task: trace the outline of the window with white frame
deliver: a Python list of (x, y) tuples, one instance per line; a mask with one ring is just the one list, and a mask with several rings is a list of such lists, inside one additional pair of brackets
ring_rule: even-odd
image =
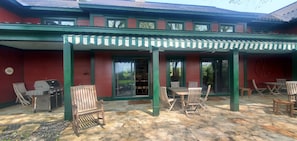
[(218, 31), (223, 32), (234, 32), (234, 25), (220, 25), (220, 30)]
[(50, 25), (61, 25), (70, 26), (74, 26), (75, 24), (75, 20), (73, 19), (68, 19), (54, 18), (47, 18), (43, 19), (43, 24)]
[(194, 25), (194, 30), (197, 31), (205, 32), (206, 31), (210, 31), (210, 28), (209, 24), (204, 24), (198, 23)]
[(183, 24), (182, 23), (172, 22), (168, 22), (167, 25), (169, 30), (183, 30)]
[(112, 28), (125, 28), (126, 26), (126, 20), (122, 19), (108, 19), (107, 22), (107, 27)]
[(139, 21), (138, 27), (142, 29), (155, 29), (156, 28), (155, 24), (156, 26), (155, 22), (151, 21)]

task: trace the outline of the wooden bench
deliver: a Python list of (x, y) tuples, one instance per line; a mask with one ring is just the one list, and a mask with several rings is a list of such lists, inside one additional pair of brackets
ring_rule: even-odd
[(291, 102), (287, 100), (283, 100), (274, 98), (273, 101), (273, 110), (274, 114), (279, 114), (279, 109), (281, 105), (285, 105), (286, 106), (286, 110), (289, 114), (292, 118), (293, 117), (294, 103), (295, 102)]
[[(72, 86), (71, 89), (72, 109), (73, 121), (72, 120), (73, 129), (76, 135), (79, 135), (79, 129), (87, 128), (92, 126), (99, 125), (99, 124), (104, 125), (105, 123), (104, 115), (103, 100), (97, 101), (97, 96), (96, 89), (94, 85), (82, 85), (78, 86)], [(102, 123), (100, 123), (100, 120), (102, 120)]]
[(242, 88), (244, 87), (240, 88), (240, 93), (242, 97), (244, 94), (244, 92), (247, 92), (248, 96), (251, 96), (252, 92), (253, 91), (249, 88)]

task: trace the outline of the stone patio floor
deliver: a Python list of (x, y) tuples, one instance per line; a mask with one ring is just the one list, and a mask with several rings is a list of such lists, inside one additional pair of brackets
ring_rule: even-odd
[[(80, 136), (76, 136), (72, 130), (72, 126), (68, 121), (65, 129), (58, 133), (55, 138), (41, 137), (37, 138), (33, 135), (38, 129), (42, 123), (47, 123), (63, 121), (64, 107), (57, 108), (51, 112), (43, 111), (35, 113), (32, 112), (32, 107), (28, 106), (26, 107), (19, 105), (12, 106), (0, 109), (0, 137), (9, 131), (21, 137), (20, 140), (38, 140), (83, 141), (176, 141), (274, 141), (278, 140), (285, 141), (293, 141), (297, 140), (297, 117), (289, 117), (285, 110), (285, 107), (281, 107), (281, 113), (277, 115), (273, 114), (272, 109), (272, 98), (288, 99), (286, 95), (264, 95), (266, 96), (255, 95), (251, 96), (240, 96), (240, 111), (236, 112), (230, 111), (230, 101), (229, 97), (210, 97), (207, 102), (208, 106), (207, 110), (201, 111), (197, 114), (186, 116), (180, 108), (179, 103), (177, 103), (173, 111), (168, 112), (165, 108), (161, 108), (160, 115), (156, 117), (152, 116), (152, 106), (151, 101), (105, 101), (104, 105), (105, 109), (106, 126), (96, 126), (85, 129), (80, 132)], [(14, 140), (8, 138), (4, 140)], [(49, 132), (52, 130), (49, 128)]]

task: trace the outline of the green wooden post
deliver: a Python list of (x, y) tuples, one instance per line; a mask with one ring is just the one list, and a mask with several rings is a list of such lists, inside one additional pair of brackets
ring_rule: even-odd
[(232, 52), (232, 55), (230, 61), (230, 79), (231, 85), (230, 105), (230, 110), (233, 111), (239, 111), (239, 53), (238, 49), (234, 49)]
[(71, 97), (70, 92), (70, 88), (73, 84), (73, 48), (72, 44), (68, 43), (64, 43), (63, 52), (63, 56), (64, 74), (64, 120), (72, 120)]
[(159, 71), (159, 52), (158, 48), (154, 47), (152, 47), (153, 65), (153, 116), (159, 116), (160, 112), (160, 103), (159, 98), (160, 88)]
[(292, 54), (292, 80), (297, 81), (297, 52), (295, 49)]

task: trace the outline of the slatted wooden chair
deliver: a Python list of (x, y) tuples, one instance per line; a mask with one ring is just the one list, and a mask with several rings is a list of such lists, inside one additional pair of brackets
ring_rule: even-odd
[(263, 92), (267, 90), (267, 88), (261, 88), (257, 86), (255, 79), (252, 79), (252, 83), (255, 90), (258, 94), (263, 95), (265, 94)]
[(73, 120), (72, 123), (75, 134), (79, 136), (79, 130), (82, 129), (88, 128), (97, 125), (105, 125), (104, 110), (103, 104), (103, 100), (98, 101), (96, 91), (96, 89), (94, 85), (82, 85), (78, 86), (72, 86), (71, 89), (72, 109)]
[(201, 102), (200, 101), (200, 106), (204, 109), (208, 108), (207, 107), (206, 100), (207, 102), (208, 98), (211, 88), (211, 85), (208, 85), (207, 91), (205, 97), (204, 98), (200, 98)]
[(189, 113), (194, 113), (198, 112), (198, 109), (201, 105), (201, 100), (202, 88), (200, 87), (196, 87), (198, 88), (188, 88), (188, 97), (186, 102), (185, 109), (184, 109), (187, 116), (188, 116)]
[(169, 111), (171, 111), (173, 108), (176, 102), (176, 99), (174, 98), (169, 98), (167, 94), (167, 88), (165, 87), (160, 87), (160, 100), (162, 104), (169, 107), (168, 110)]
[(189, 89), (191, 87), (198, 87), (198, 82), (194, 81), (189, 81), (188, 84)]

